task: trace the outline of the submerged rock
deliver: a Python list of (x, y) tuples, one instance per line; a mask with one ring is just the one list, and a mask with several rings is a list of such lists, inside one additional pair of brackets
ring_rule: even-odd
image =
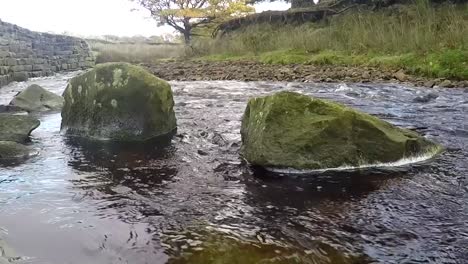
[(250, 100), (244, 114), (241, 131), (243, 145), (241, 151), (244, 158), (253, 165), (276, 168), (313, 169), (323, 169), (350, 166), (354, 167), (372, 164), (393, 162), (406, 158), (425, 154), (440, 151), (441, 147), (412, 131), (399, 128), (368, 114), (353, 109), (340, 104), (318, 99), (292, 92), (281, 92), (276, 94)]
[(176, 129), (176, 120), (173, 108), (174, 104), (171, 87), (167, 82), (154, 76), (143, 68), (125, 63), (108, 63), (96, 66), (94, 69), (72, 79), (64, 92), (65, 103), (62, 112), (62, 129), (71, 134), (98, 139), (106, 139), (126, 141), (137, 140), (143, 140), (170, 133)]
[[(166, 262), (170, 264), (207, 264), (211, 263), (222, 264), (238, 263), (239, 264), (263, 263), (276, 264), (332, 264), (336, 263), (345, 264), (359, 264), (372, 263), (371, 259), (367, 256), (363, 254), (353, 255), (335, 248), (327, 244), (317, 241), (310, 241), (309, 249), (300, 248), (284, 244), (262, 243), (257, 240), (240, 239), (233, 235), (220, 233), (214, 230), (210, 230), (210, 234), (201, 233), (195, 237), (191, 236), (189, 244), (181, 246), (184, 250), (175, 257), (172, 257)], [(167, 241), (169, 245), (174, 243), (171, 241)]]
[(63, 105), (64, 99), (60, 96), (48, 91), (40, 86), (35, 84), (33, 84), (17, 95), (13, 99), (10, 103), (10, 105), (24, 110), (29, 112), (38, 111), (60, 110)]
[(421, 96), (417, 96), (417, 97), (413, 99), (413, 102), (422, 103), (427, 103), (438, 98), (438, 94), (434, 93), (429, 93)]
[(28, 147), (18, 143), (10, 141), (0, 141), (0, 160), (7, 159), (16, 159), (25, 158), (29, 156), (30, 150)]
[(11, 141), (20, 143), (25, 142), (28, 138), (31, 132), (35, 129), (40, 125), (40, 121), (30, 116), (22, 115), (4, 114), (0, 114), (0, 141)]

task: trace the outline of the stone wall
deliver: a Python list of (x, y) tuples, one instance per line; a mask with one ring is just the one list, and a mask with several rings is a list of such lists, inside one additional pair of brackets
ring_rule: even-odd
[(74, 70), (89, 68), (94, 66), (94, 60), (88, 44), (82, 39), (67, 36), (44, 33), (34, 32), (0, 20), (0, 87), (7, 84), (12, 81), (23, 81), (31, 77), (47, 76), (59, 71)]

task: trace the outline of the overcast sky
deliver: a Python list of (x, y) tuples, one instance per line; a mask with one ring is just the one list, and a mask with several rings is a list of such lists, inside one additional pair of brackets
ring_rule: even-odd
[[(0, 19), (35, 31), (61, 33), (65, 32), (69, 32), (73, 34), (85, 36), (97, 36), (106, 34), (124, 36), (142, 35), (147, 36), (171, 33), (173, 30), (167, 27), (157, 28), (155, 21), (150, 18), (148, 13), (143, 10), (134, 11), (138, 6), (128, 0), (0, 0)], [(263, 3), (256, 6), (257, 12), (267, 10), (283, 10), (289, 8), (289, 4), (278, 2), (276, 3)]]

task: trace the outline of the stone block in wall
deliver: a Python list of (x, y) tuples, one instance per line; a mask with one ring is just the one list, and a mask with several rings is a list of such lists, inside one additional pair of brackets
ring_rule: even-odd
[(24, 71), (28, 71), (29, 72), (33, 70), (33, 65), (23, 65), (23, 67)]
[(0, 74), (0, 86), (2, 86), (7, 85), (10, 81), (10, 77), (9, 75), (5, 75), (1, 76)]
[(15, 72), (11, 74), (12, 78), (12, 81), (23, 82), (21, 81), (26, 81), (28, 80), (28, 76), (29, 76), (27, 72)]
[(15, 66), (16, 64), (17, 63), (15, 58), (8, 58), (6, 61), (6, 65), (11, 66)]
[(0, 66), (0, 75), (7, 75), (8, 73), (9, 67)]
[(27, 70), (24, 68), (24, 65), (14, 65), (16, 66), (12, 66), (11, 65), (10, 70), (14, 72), (19, 72)]
[(41, 71), (36, 71), (38, 72), (33, 72), (29, 73), (29, 76), (33, 78), (40, 77), (42, 77), (43, 76), (43, 72)]
[(39, 65), (32, 65), (32, 71), (41, 71), (47, 69), (48, 67), (42, 64), (37, 64)]
[(32, 64), (45, 64), (46, 62), (46, 60), (42, 58), (35, 58), (37, 59), (33, 59)]

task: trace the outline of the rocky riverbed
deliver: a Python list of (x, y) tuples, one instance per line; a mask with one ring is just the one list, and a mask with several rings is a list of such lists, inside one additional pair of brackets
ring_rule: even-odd
[(256, 62), (240, 61), (224, 61), (216, 62), (204, 61), (182, 60), (176, 61), (160, 61), (150, 65), (145, 65), (156, 75), (166, 80), (189, 81), (227, 80), (248, 81), (277, 81), (300, 82), (332, 82), (367, 83), (371, 82), (384, 83), (404, 83), (424, 87), (443, 87), (447, 88), (458, 87), (468, 87), (468, 80), (461, 81), (420, 77), (407, 74), (403, 71), (386, 71), (371, 67), (322, 66), (310, 65), (280, 65), (264, 64)]

